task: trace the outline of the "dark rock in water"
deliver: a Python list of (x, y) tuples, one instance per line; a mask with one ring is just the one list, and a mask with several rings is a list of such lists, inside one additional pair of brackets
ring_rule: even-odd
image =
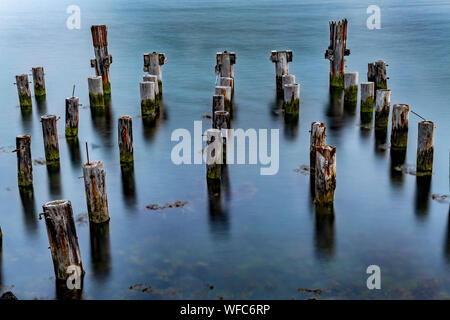
[(9, 292), (5, 292), (0, 298), (0, 300), (18, 300), (18, 299), (12, 292), (8, 291)]

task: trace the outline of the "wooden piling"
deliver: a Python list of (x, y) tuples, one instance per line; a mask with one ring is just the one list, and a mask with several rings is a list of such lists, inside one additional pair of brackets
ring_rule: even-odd
[(65, 136), (68, 137), (76, 137), (78, 134), (79, 111), (79, 99), (80, 98), (76, 97), (65, 98)]
[(24, 188), (26, 189), (33, 188), (33, 173), (31, 151), (31, 136), (26, 134), (24, 135), (20, 135), (16, 137), (16, 148), (15, 152), (17, 152), (17, 164), (18, 184), (19, 188)]
[(234, 79), (234, 65), (236, 61), (236, 54), (233, 52), (222, 51), (224, 52), (217, 52), (216, 55), (216, 64), (215, 68), (216, 74), (217, 74), (221, 77), (230, 77)]
[(41, 117), (44, 144), (46, 161), (49, 163), (59, 162), (60, 155), (59, 154), (59, 148), (57, 128), (57, 119), (55, 115), (45, 115)]
[(316, 122), (312, 122), (311, 126), (310, 137), (310, 174), (314, 174), (315, 170), (316, 158), (316, 147), (319, 146), (325, 146), (326, 132), (326, 127), (324, 123), (315, 121)]
[(219, 82), (220, 86), (231, 87), (231, 96), (230, 100), (232, 100), (234, 96), (234, 79), (230, 77), (220, 77), (220, 78)]
[(141, 110), (142, 116), (156, 116), (158, 108), (155, 95), (155, 83), (153, 82), (149, 82), (143, 81), (145, 82), (140, 82), (140, 88), (141, 106)]
[(32, 69), (34, 92), (35, 97), (42, 97), (46, 95), (45, 82), (44, 71), (43, 67), (33, 67)]
[(97, 223), (102, 223), (110, 220), (109, 214), (107, 197), (106, 186), (106, 175), (102, 161), (95, 161), (93, 162), (88, 162), (83, 165), (83, 171), (85, 187), (86, 198), (89, 217), (90, 222)]
[(344, 57), (350, 55), (350, 50), (346, 48), (347, 32), (347, 19), (344, 19), (340, 21), (333, 21), (329, 23), (330, 33), (330, 44), (328, 48), (325, 53), (325, 59), (330, 60), (330, 87), (344, 87), (344, 77), (345, 61)]
[(352, 107), (352, 108), (356, 107), (357, 103), (358, 87), (358, 80), (359, 76), (358, 72), (348, 72), (344, 73), (344, 106), (347, 107)]
[(90, 103), (90, 107), (103, 107), (105, 106), (103, 89), (102, 77), (100, 76), (93, 76), (88, 78), (89, 97)]
[(336, 186), (336, 147), (324, 145), (325, 146), (316, 146), (316, 154), (315, 177), (315, 202), (317, 206), (324, 207), (332, 207), (334, 200), (334, 194)]
[(224, 111), (224, 96), (222, 95), (213, 95), (212, 110), (212, 122), (214, 126), (215, 120), (215, 111)]
[(292, 84), (296, 83), (295, 75), (289, 74), (285, 74), (287, 75), (283, 75), (281, 80), (282, 84), (282, 92), (284, 95), (284, 86), (288, 84)]
[(95, 69), (97, 76), (102, 76), (103, 90), (103, 94), (109, 96), (111, 93), (111, 87), (109, 79), (109, 69), (112, 62), (112, 56), (108, 54), (107, 31), (107, 27), (104, 25), (94, 25), (90, 27), (92, 36), (95, 55), (95, 59), (91, 59), (91, 67)]
[(291, 50), (280, 51), (272, 50), (271, 53), (270, 60), (275, 63), (276, 79), (276, 90), (279, 95), (283, 95), (283, 91), (284, 89), (283, 85), (282, 80), (283, 75), (289, 74), (289, 70), (288, 63), (292, 61), (293, 56)]
[(232, 111), (232, 88), (228, 86), (216, 86), (215, 89), (215, 95), (223, 95), (224, 97), (224, 105), (225, 111), (229, 112), (231, 115)]
[(417, 172), (423, 175), (432, 175), (433, 164), (434, 142), (434, 123), (431, 121), (422, 121), (418, 123), (418, 133), (417, 156), (417, 162), (416, 164)]
[(207, 133), (207, 147), (205, 148), (206, 158), (207, 180), (220, 180), (221, 174), (221, 166), (223, 162), (223, 154), (222, 147), (223, 149), (221, 130), (217, 129), (208, 129), (206, 133)]
[(300, 85), (295, 83), (293, 84), (289, 84), (284, 86), (284, 104), (285, 114), (288, 115), (297, 115), (299, 112), (299, 107), (300, 89)]
[(58, 200), (45, 203), (43, 206), (43, 210), (52, 257), (56, 279), (61, 280), (66, 280), (71, 275), (67, 272), (68, 266), (76, 266), (80, 268), (82, 274), (84, 273), (81, 258), (73, 215), (71, 203), (69, 200)]
[(375, 129), (377, 130), (386, 129), (388, 125), (390, 109), (390, 102), (391, 90), (387, 89), (380, 89), (376, 91), (375, 114)]
[(157, 76), (158, 86), (158, 99), (162, 98), (162, 87), (163, 89), (162, 82), (162, 65), (166, 64), (167, 60), (165, 54), (163, 53), (151, 52), (153, 53), (144, 54), (144, 72), (147, 72), (152, 75), (156, 75)]
[(228, 112), (226, 111), (215, 111), (213, 126), (214, 129), (230, 129), (230, 116)]
[(120, 161), (121, 165), (132, 164), (134, 160), (133, 153), (133, 146), (132, 123), (132, 117), (125, 115), (118, 118), (118, 140), (120, 155)]
[(17, 87), (20, 106), (21, 108), (25, 108), (32, 107), (31, 94), (30, 88), (29, 85), (28, 75), (26, 74), (22, 74), (20, 75), (16, 75), (16, 85)]
[(374, 83), (372, 82), (364, 82), (360, 84), (361, 89), (360, 108), (361, 121), (362, 123), (366, 123), (371, 122), (373, 117), (374, 97)]
[(379, 60), (373, 63), (368, 63), (368, 71), (367, 75), (368, 81), (376, 83), (375, 84), (375, 90), (382, 89), (387, 89), (387, 81), (386, 66), (387, 66), (385, 62), (381, 60)]
[(159, 103), (159, 92), (158, 77), (155, 75), (148, 74), (143, 76), (143, 80), (144, 82), (148, 81), (149, 82), (153, 82), (155, 83), (154, 88), (155, 94), (155, 98)]
[(391, 149), (406, 149), (407, 147), (408, 132), (409, 112), (409, 106), (405, 104), (395, 104), (393, 107), (392, 119), (391, 142)]

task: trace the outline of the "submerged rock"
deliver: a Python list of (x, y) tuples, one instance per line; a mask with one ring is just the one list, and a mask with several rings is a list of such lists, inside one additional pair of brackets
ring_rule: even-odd
[(0, 300), (18, 300), (18, 298), (10, 291), (6, 292), (0, 297)]

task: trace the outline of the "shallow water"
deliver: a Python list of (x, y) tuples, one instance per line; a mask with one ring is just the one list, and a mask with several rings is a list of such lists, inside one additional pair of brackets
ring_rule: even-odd
[[(297, 291), (298, 287), (324, 290), (318, 298), (373, 299), (450, 298), (450, 236), (449, 203), (432, 200), (431, 194), (449, 194), (449, 166), (450, 76), (446, 69), (450, 58), (450, 3), (442, 1), (380, 1), (382, 30), (366, 29), (366, 8), (373, 3), (364, 1), (283, 1), (219, 1), (52, 1), (38, 2), (3, 0), (0, 6), (1, 97), (0, 152), (0, 225), (4, 233), (0, 270), (1, 291), (12, 290), (20, 299), (56, 298), (54, 275), (44, 220), (37, 219), (44, 202), (57, 199), (71, 199), (85, 272), (83, 299), (240, 298), (306, 299), (314, 295)], [(328, 20), (349, 18), (347, 47), (352, 49), (345, 66), (348, 71), (359, 71), (360, 81), (366, 81), (367, 63), (383, 58), (388, 64), (389, 87), (392, 91), (391, 104), (406, 103), (417, 113), (435, 122), (434, 172), (430, 183), (391, 169), (390, 153), (377, 148), (374, 131), (360, 128), (359, 108), (353, 113), (330, 99), (328, 87), (329, 62), (323, 58), (329, 41)], [(204, 165), (174, 165), (170, 159), (172, 131), (180, 127), (193, 131), (194, 120), (202, 120), (204, 130), (210, 127), (210, 120), (201, 117), (210, 112), (214, 83), (215, 52), (225, 50), (236, 51), (235, 90), (236, 112), (232, 127), (280, 129), (280, 167), (277, 175), (261, 176), (257, 165), (228, 165), (228, 186), (224, 186), (221, 207), (209, 205)], [(79, 143), (69, 143), (64, 136), (64, 119), (58, 122), (61, 163), (60, 172), (49, 171), (45, 165), (34, 164), (34, 198), (22, 197), (17, 187), (15, 136), (26, 133), (32, 134), (32, 159), (44, 159), (40, 116), (47, 113), (64, 117), (64, 99), (71, 95), (73, 84), (81, 102)], [(337, 145), (337, 185), (333, 217), (316, 215), (310, 192), (310, 177), (293, 170), (309, 163), (309, 131), (312, 120), (327, 123), (327, 144)], [(90, 29), (91, 24), (107, 24), (109, 52), (114, 58), (111, 68), (112, 104), (106, 114), (90, 114), (86, 78), (94, 73), (88, 61), (94, 57)], [(108, 231), (89, 230), (81, 166), (85, 159), (84, 141), (90, 144), (90, 158), (105, 162), (111, 220)], [(138, 84), (143, 74), (143, 54), (152, 51), (166, 52), (168, 63), (163, 68), (164, 90), (164, 113), (153, 126), (144, 124), (140, 115)], [(299, 122), (286, 123), (276, 109), (274, 66), (268, 58), (272, 49), (293, 49), (294, 57), (289, 69), (301, 84), (301, 104)], [(40, 64), (46, 69), (47, 103), (38, 105), (34, 99), (32, 114), (20, 113), (14, 77)], [(127, 114), (132, 116), (135, 153), (134, 172), (120, 171), (117, 141), (117, 117)], [(411, 114), (406, 164), (415, 165), (418, 117)], [(381, 266), (382, 290), (366, 289), (366, 267), (373, 264)], [(81, 30), (66, 29), (66, 7), (74, 3), (81, 7)], [(163, 204), (176, 201), (188, 201), (187, 206), (156, 211), (145, 209), (148, 204)], [(151, 292), (141, 292), (144, 287), (152, 286)], [(143, 284), (130, 291), (130, 285)]]

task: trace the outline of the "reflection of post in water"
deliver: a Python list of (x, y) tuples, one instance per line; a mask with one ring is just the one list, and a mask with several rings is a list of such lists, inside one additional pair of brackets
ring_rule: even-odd
[(68, 147), (69, 152), (72, 166), (74, 168), (79, 168), (82, 160), (81, 159), (81, 154), (79, 141), (77, 136), (72, 138), (66, 138), (66, 142)]
[(278, 117), (279, 116), (283, 114), (283, 99), (277, 96), (275, 96), (271, 103), (269, 105), (270, 113), (273, 119), (277, 119)]
[(390, 167), (390, 173), (391, 181), (397, 183), (402, 183), (403, 179), (403, 174), (401, 168), (402, 165), (404, 165), (406, 157), (406, 149), (399, 149), (391, 148), (390, 151), (391, 160)]
[(315, 228), (314, 241), (316, 253), (319, 258), (330, 258), (334, 256), (335, 242), (335, 234), (334, 221), (335, 217), (334, 212), (330, 214), (324, 214), (316, 211), (315, 216)]
[(416, 184), (415, 205), (415, 209), (417, 217), (420, 217), (428, 213), (430, 193), (431, 181), (431, 176), (416, 176)]
[(219, 179), (207, 179), (208, 196), (209, 208), (209, 219), (211, 228), (214, 234), (219, 235), (228, 235), (229, 226), (228, 215), (226, 211), (223, 207), (221, 193), (221, 183)]
[(379, 154), (383, 154), (386, 152), (387, 148), (387, 127), (386, 127), (378, 129), (379, 128), (375, 128), (375, 152)]
[[(445, 254), (446, 259), (448, 264), (450, 265), (450, 208), (449, 206), (448, 220), (447, 227), (446, 236), (444, 240), (445, 242), (444, 246)], [(0, 272), (1, 270), (1, 260), (0, 262)], [(1, 283), (1, 277), (0, 279), (0, 285)], [(1, 255), (0, 253), (0, 257), (1, 259)]]
[(47, 114), (47, 104), (45, 96), (35, 96), (35, 99), (39, 116), (41, 116)]
[(56, 298), (58, 300), (82, 300), (82, 296), (84, 277), (81, 277), (81, 288), (79, 289), (69, 289), (67, 285), (66, 281), (60, 280), (55, 280)]
[(136, 191), (134, 167), (133, 165), (125, 165), (120, 167), (121, 169), (122, 190), (125, 202), (129, 205), (131, 206), (135, 206), (136, 202)]
[(0, 228), (0, 288), (2, 287), (3, 283), (2, 266), (3, 268), (2, 261), (2, 232), (1, 225)]
[(90, 239), (91, 257), (91, 261), (94, 273), (94, 277), (99, 280), (103, 279), (109, 275), (111, 267), (110, 246), (110, 236), (109, 221), (102, 223), (89, 223), (90, 231)]
[(145, 140), (150, 141), (154, 140), (157, 130), (157, 128), (161, 120), (162, 119), (160, 118), (165, 119), (165, 112), (164, 107), (162, 102), (161, 100), (160, 106), (157, 110), (157, 111), (156, 115), (152, 116), (150, 115), (142, 116), (143, 130), (143, 135)]
[(90, 108), (91, 112), (91, 117), (94, 129), (102, 138), (106, 138), (109, 142), (108, 145), (111, 145), (112, 131), (112, 121), (113, 117), (111, 105), (111, 100), (105, 96), (105, 107), (100, 107)]
[(25, 219), (25, 225), (27, 230), (35, 232), (37, 229), (36, 210), (35, 206), (34, 191), (32, 187), (30, 188), (19, 188), (19, 191), (23, 210), (23, 214)]
[(49, 183), (49, 191), (51, 196), (55, 199), (57, 199), (61, 197), (62, 193), (61, 176), (60, 171), (60, 164), (58, 163), (54, 163), (50, 164), (47, 164), (47, 172)]
[(231, 198), (231, 189), (230, 184), (228, 167), (226, 164), (222, 164), (221, 169), (221, 189), (225, 195), (227, 200), (230, 200)]
[(298, 133), (299, 114), (298, 113), (296, 114), (285, 114), (284, 119), (285, 124), (284, 127), (284, 134), (286, 138), (292, 140), (296, 138)]
[(32, 113), (32, 109), (31, 107), (29, 108), (20, 108), (22, 117), (22, 127), (24, 132), (31, 132), (32, 126), (33, 128)]
[(343, 125), (344, 109), (344, 90), (341, 88), (330, 88), (329, 95), (329, 100), (328, 105), (326, 109), (326, 115), (328, 118), (328, 127), (333, 130), (337, 130), (337, 131), (341, 129)]

